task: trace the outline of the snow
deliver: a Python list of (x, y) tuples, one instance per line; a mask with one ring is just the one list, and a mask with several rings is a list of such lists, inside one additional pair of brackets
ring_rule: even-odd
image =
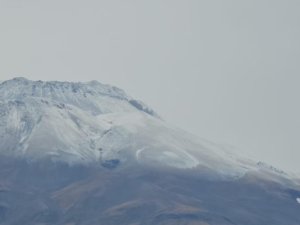
[(102, 161), (117, 160), (123, 163), (138, 163), (142, 165), (169, 167), (184, 169), (190, 169), (199, 167), (213, 170), (225, 175), (241, 176), (250, 170), (257, 168), (256, 163), (227, 152), (220, 146), (197, 138), (161, 120), (155, 112), (143, 103), (130, 97), (121, 89), (94, 81), (83, 83), (30, 81), (24, 78), (18, 78), (0, 83), (0, 153), (28, 157), (33, 160), (38, 160), (44, 158), (49, 158), (54, 161), (63, 161), (71, 164), (82, 163), (87, 164)]
[(296, 199), (297, 203), (299, 203), (300, 205), (300, 198), (298, 198)]
[(158, 117), (155, 112), (143, 103), (130, 97), (122, 90), (113, 86), (105, 85), (95, 81), (84, 83), (59, 82), (55, 81), (48, 82), (38, 81), (31, 81), (24, 78), (15, 78), (12, 80), (4, 81), (0, 86), (0, 99), (7, 102), (10, 101), (14, 101), (18, 100), (23, 101), (29, 98), (39, 98), (61, 103), (75, 106), (96, 115), (112, 112), (128, 111), (132, 111), (137, 109)]

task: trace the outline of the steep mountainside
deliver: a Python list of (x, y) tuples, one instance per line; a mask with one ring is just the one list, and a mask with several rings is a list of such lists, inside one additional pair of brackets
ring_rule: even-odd
[(140, 101), (133, 99), (120, 89), (94, 81), (84, 83), (30, 81), (23, 77), (0, 83), (0, 224), (66, 224), (71, 225), (90, 224), (192, 224), (215, 225), (237, 224), (242, 225), (263, 225), (267, 224), (278, 225), (286, 224), (293, 225), (300, 224), (299, 183), (297, 179), (286, 173), (264, 163), (244, 158), (231, 153), (220, 146), (193, 136), (165, 122), (150, 108)]

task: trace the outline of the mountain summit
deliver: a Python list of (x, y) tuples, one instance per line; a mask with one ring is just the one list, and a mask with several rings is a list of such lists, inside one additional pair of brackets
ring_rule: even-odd
[(0, 86), (0, 111), (1, 115), (0, 132), (0, 151), (5, 154), (25, 157), (30, 160), (47, 159), (66, 162), (70, 164), (79, 163), (84, 164), (101, 162), (105, 164), (115, 163), (129, 165), (136, 163), (159, 166), (167, 166), (179, 168), (192, 168), (201, 167), (229, 175), (242, 173), (250, 169), (255, 169), (253, 163), (240, 160), (207, 142), (198, 140), (194, 137), (168, 124), (160, 119), (155, 112), (143, 103), (130, 97), (121, 89), (94, 81), (86, 83), (54, 82), (32, 81), (22, 78), (15, 79), (3, 82)]
[(122, 135), (122, 128), (112, 122), (118, 118), (135, 114), (154, 119), (159, 120), (157, 114), (151, 109), (141, 102), (130, 97), (122, 90), (112, 86), (102, 84), (96, 81), (85, 83), (55, 82), (31, 81), (24, 78), (17, 78), (0, 83), (0, 111), (1, 115), (0, 130), (0, 153), (29, 156), (33, 160), (39, 158), (43, 158), (48, 157), (54, 160), (65, 161), (69, 163), (91, 161), (97, 161), (102, 153), (100, 149), (103, 149), (103, 156), (107, 153), (116, 154), (116, 149), (119, 146), (111, 146), (113, 142), (108, 139), (114, 139), (115, 145), (119, 145), (125, 147), (124, 142), (128, 142), (126, 134)]
[(145, 104), (129, 96), (121, 89), (94, 81), (84, 83), (31, 81), (24, 78), (17, 78), (0, 83), (0, 224), (53, 224), (57, 225), (136, 224), (170, 224), (233, 225), (265, 225), (300, 224), (300, 193), (299, 182), (296, 178), (262, 162), (258, 162), (235, 155), (216, 144), (196, 137), (163, 121), (156, 112)]

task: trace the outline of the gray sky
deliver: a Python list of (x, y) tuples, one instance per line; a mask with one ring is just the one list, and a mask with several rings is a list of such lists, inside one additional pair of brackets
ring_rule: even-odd
[(289, 171), (300, 172), (300, 87), (300, 2), (296, 0), (205, 0), (80, 0), (0, 0), (0, 81), (20, 75), (35, 80), (57, 80), (80, 81), (94, 80), (115, 85), (126, 90), (129, 94), (146, 102), (168, 121), (201, 137), (236, 147), (235, 149)]

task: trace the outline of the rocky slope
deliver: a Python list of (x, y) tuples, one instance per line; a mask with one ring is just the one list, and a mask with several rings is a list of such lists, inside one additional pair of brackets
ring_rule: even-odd
[(84, 83), (30, 81), (23, 77), (0, 83), (0, 224), (90, 224), (184, 224), (223, 225), (229, 224), (250, 225), (265, 225), (300, 224), (300, 205), (297, 200), (300, 196), (298, 180), (290, 175), (271, 166), (235, 155), (212, 143), (195, 137), (165, 122), (150, 108), (143, 103), (130, 97), (120, 89), (94, 81)]

